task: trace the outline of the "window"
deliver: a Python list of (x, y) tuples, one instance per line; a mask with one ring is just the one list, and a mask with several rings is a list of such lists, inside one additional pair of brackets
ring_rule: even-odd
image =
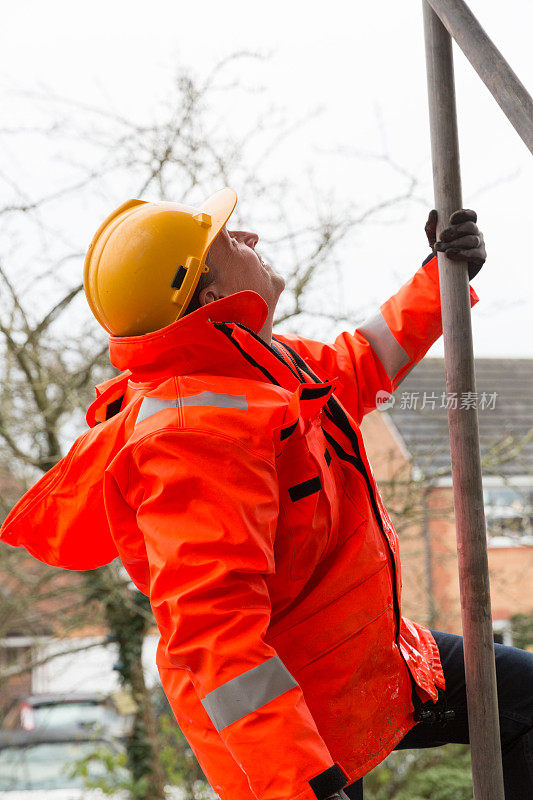
[(507, 619), (502, 619), (500, 620), (493, 620), (493, 637), (495, 643), (511, 646), (513, 645), (513, 634), (511, 620)]
[(58, 702), (54, 703), (33, 704), (33, 728), (25, 729), (42, 728), (55, 728), (65, 726), (78, 726), (90, 729), (101, 727), (105, 729), (121, 720), (118, 714), (102, 703), (86, 702)]
[(23, 669), (29, 666), (32, 654), (32, 648), (25, 643), (21, 645), (18, 644), (17, 639), (13, 638), (0, 641), (0, 668), (6, 670), (19, 668)]
[(500, 485), (484, 488), (484, 499), (488, 541), (489, 546), (493, 547), (514, 545), (518, 546), (533, 545), (533, 489), (529, 486)]

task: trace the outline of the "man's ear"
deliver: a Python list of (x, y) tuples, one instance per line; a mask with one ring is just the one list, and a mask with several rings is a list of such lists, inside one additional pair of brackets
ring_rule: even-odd
[(200, 306), (203, 306), (216, 301), (226, 296), (219, 291), (216, 283), (213, 283), (203, 289), (202, 289), (198, 297)]

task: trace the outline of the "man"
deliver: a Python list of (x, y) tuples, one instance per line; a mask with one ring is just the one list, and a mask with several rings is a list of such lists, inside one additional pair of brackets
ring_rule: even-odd
[[(1, 537), (51, 564), (71, 569), (91, 569), (119, 556), (137, 588), (149, 595), (161, 637), (157, 657), (162, 683), (180, 725), (215, 791), (225, 800), (325, 800), (345, 790), (353, 799), (361, 789), (358, 780), (397, 746), (427, 746), (468, 739), (459, 637), (434, 633), (400, 616), (401, 579), (397, 538), (376, 487), (358, 428), (363, 415), (375, 407), (377, 392), (392, 391), (442, 332), (436, 258), (431, 256), (411, 280), (354, 334), (342, 333), (332, 345), (293, 336), (272, 336), (273, 315), (285, 281), (257, 254), (257, 235), (225, 228), (236, 202), (236, 192), (226, 187), (198, 208), (133, 200), (118, 208), (102, 225), (92, 241), (85, 263), (85, 290), (92, 312), (110, 334), (110, 359), (122, 374), (99, 387), (86, 419), (91, 429), (78, 439), (70, 453), (25, 496), (6, 520)], [(531, 659), (519, 665), (513, 648), (503, 648), (503, 672), (513, 670), (514, 722), (504, 734), (511, 758), (505, 763), (508, 798), (526, 798), (531, 788)], [(485, 261), (484, 243), (473, 212), (460, 211), (435, 245), (436, 211), (431, 213), (426, 228), (431, 245), (468, 262), (471, 278)], [(520, 702), (516, 697), (517, 675), (522, 683)]]

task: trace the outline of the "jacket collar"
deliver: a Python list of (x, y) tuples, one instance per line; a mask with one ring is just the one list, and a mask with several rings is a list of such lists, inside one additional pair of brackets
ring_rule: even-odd
[(176, 374), (183, 374), (203, 368), (209, 363), (216, 362), (221, 338), (213, 323), (222, 322), (230, 322), (241, 323), (256, 334), (263, 326), (269, 311), (266, 302), (256, 293), (248, 290), (234, 294), (205, 306), (164, 328), (141, 336), (123, 337), (109, 336), (109, 352), (111, 363), (120, 370), (131, 370), (135, 377), (147, 376), (169, 372)]
[(267, 345), (258, 335), (265, 322), (268, 312), (267, 304), (257, 293), (247, 290), (227, 297), (203, 307), (162, 329), (142, 336), (132, 337), (109, 337), (109, 350), (111, 363), (120, 370), (127, 370), (133, 383), (150, 384), (157, 383), (164, 377), (186, 375), (202, 372), (268, 381), (293, 391), (305, 381), (301, 379), (287, 355), (280, 357), (279, 350)]

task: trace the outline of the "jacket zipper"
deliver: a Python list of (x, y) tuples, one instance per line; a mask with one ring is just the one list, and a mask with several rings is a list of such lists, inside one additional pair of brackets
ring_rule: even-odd
[[(351, 464), (364, 478), (374, 514), (383, 538), (386, 544), (389, 554), (392, 572), (393, 607), (396, 623), (396, 630), (395, 641), (400, 655), (406, 666), (411, 684), (411, 697), (414, 709), (414, 716), (417, 721), (421, 719), (420, 714), (423, 703), (417, 692), (417, 685), (401, 649), (399, 641), (401, 615), (397, 587), (397, 573), (395, 556), (392, 547), (384, 530), (381, 516), (370, 480), (362, 462), (358, 459), (345, 451), (339, 443), (329, 434), (324, 430), (324, 436), (340, 458)], [(335, 424), (337, 424), (328, 410), (325, 415)]]
[[(233, 338), (231, 328), (225, 322), (213, 322), (214, 327), (218, 330), (222, 332), (248, 362), (261, 371), (270, 382), (281, 387), (281, 384), (263, 367), (244, 350), (237, 341)], [(265, 347), (269, 347), (264, 341), (260, 340), (260, 337), (256, 337)], [(238, 325), (241, 327), (248, 331), (248, 329), (243, 325)], [(271, 352), (275, 354), (273, 350)]]

